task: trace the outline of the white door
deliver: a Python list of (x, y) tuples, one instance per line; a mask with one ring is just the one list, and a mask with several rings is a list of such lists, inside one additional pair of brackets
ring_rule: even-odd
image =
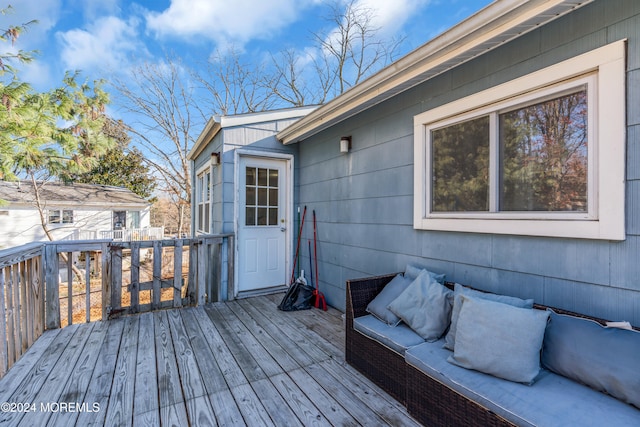
[(240, 155), (238, 175), (238, 225), (237, 229), (238, 259), (238, 279), (237, 288), (238, 292), (253, 291), (278, 286), (285, 285), (287, 281), (286, 273), (288, 254), (286, 253), (288, 233), (287, 203), (288, 177), (287, 160), (258, 158)]

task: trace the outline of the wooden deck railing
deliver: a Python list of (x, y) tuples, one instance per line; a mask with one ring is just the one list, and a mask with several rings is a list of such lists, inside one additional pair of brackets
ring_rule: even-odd
[(44, 278), (42, 264), (43, 244), (29, 244), (17, 248), (0, 251), (0, 378), (33, 343), (42, 333), (44, 329), (44, 295), (43, 288)]
[(208, 235), (187, 239), (130, 241), (99, 240), (44, 242), (30, 244), (0, 252), (0, 378), (46, 329), (54, 329), (74, 323), (110, 319), (121, 315), (189, 305), (196, 305), (227, 298), (227, 289), (233, 289), (234, 235)]

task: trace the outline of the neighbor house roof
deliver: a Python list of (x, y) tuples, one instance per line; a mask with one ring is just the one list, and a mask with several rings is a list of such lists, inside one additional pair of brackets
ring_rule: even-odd
[[(47, 182), (41, 187), (40, 196), (48, 205), (58, 205), (62, 206), (77, 205), (108, 208), (116, 206), (125, 207), (145, 208), (149, 205), (147, 201), (126, 188), (91, 184), (66, 184), (54, 182)], [(0, 181), (0, 199), (6, 201), (10, 204), (32, 204), (35, 200), (35, 194), (33, 184), (29, 181), (20, 181), (14, 182)]]
[(285, 144), (296, 143), (309, 137), (396, 95), (481, 55), (580, 7), (594, 0), (497, 0), (478, 12), (372, 76), (278, 133), (277, 138)]
[(313, 106), (297, 107), (260, 112), (223, 116), (212, 116), (209, 120), (192, 148), (189, 152), (187, 158), (193, 161), (217, 134), (221, 129), (246, 125), (298, 118), (303, 117), (319, 107), (315, 105)]

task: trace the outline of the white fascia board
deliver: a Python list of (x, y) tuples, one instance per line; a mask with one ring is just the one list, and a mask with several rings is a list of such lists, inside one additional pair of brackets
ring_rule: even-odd
[[(368, 102), (378, 103), (387, 98), (427, 80), (524, 34), (577, 8), (589, 3), (594, 0), (575, 1), (565, 0), (504, 0), (496, 1), (397, 61), (342, 94), (277, 134), (277, 138), (285, 145), (297, 142), (323, 129), (326, 124), (342, 120), (350, 116), (360, 106)], [(402, 90), (393, 90), (402, 86)]]
[(306, 116), (319, 107), (317, 106), (309, 106), (305, 107), (299, 107), (252, 113), (226, 116), (222, 116), (219, 120), (222, 128), (227, 128), (274, 121), (283, 120)]

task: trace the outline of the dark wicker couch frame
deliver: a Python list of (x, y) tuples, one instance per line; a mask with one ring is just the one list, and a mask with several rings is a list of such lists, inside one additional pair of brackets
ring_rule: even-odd
[[(346, 281), (347, 290), (346, 295), (345, 356), (347, 362), (397, 400), (406, 406), (409, 413), (418, 421), (427, 426), (510, 426), (514, 425), (493, 412), (406, 363), (403, 356), (374, 340), (367, 337), (353, 329), (353, 319), (368, 314), (365, 309), (369, 303), (397, 273), (387, 275)], [(604, 320), (554, 308), (556, 312), (595, 320), (603, 324)], [(536, 304), (535, 307), (543, 309), (547, 307)], [(452, 282), (446, 285), (452, 287)]]

